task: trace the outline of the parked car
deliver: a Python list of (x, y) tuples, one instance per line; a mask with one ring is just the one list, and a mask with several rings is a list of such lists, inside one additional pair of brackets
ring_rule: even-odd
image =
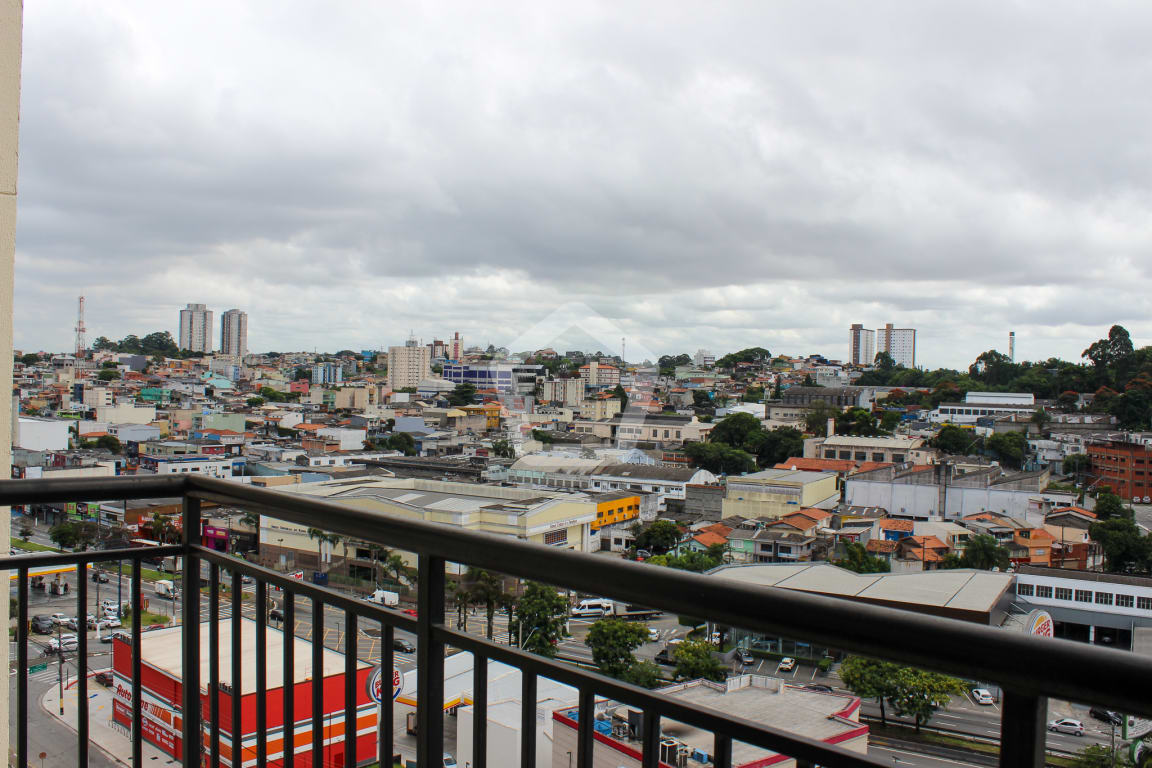
[(743, 666), (752, 666), (755, 662), (755, 658), (751, 652), (745, 649), (739, 649), (735, 652), (737, 658)]
[(111, 617), (107, 617), (95, 622), (95, 627), (97, 630), (118, 628), (122, 626), (122, 623), (119, 618), (113, 616)]
[(831, 686), (824, 684), (808, 684), (802, 687), (807, 690), (827, 693), (831, 693), (835, 690)]
[(69, 619), (68, 615), (64, 613), (55, 613), (51, 615), (51, 619), (54, 625), (63, 624)]
[(991, 693), (987, 689), (977, 688), (971, 691), (972, 700), (977, 704), (982, 705), (991, 705), (994, 703), (994, 699)]
[(113, 676), (111, 670), (104, 670), (96, 673), (93, 678), (96, 682), (106, 687), (111, 687), (113, 683)]
[(109, 583), (109, 577), (107, 573), (100, 570), (95, 570), (92, 575), (92, 581), (96, 583)]
[(400, 638), (393, 638), (393, 651), (400, 651), (406, 653), (415, 653), (416, 649), (413, 643), (407, 640)]
[(1115, 726), (1119, 727), (1123, 725), (1123, 717), (1117, 713), (1100, 707), (1092, 707), (1089, 712), (1090, 716), (1096, 719)]
[(796, 665), (796, 659), (789, 657), (785, 657), (778, 664), (777, 672), (783, 672), (792, 671)]
[(100, 605), (101, 609), (105, 610), (116, 610), (118, 606), (117, 601), (114, 599), (109, 598), (101, 601)]
[(655, 642), (659, 641), (660, 636), (659, 632), (656, 628), (650, 627), (648, 629), (648, 640), (651, 642)]
[(121, 632), (112, 632), (104, 635), (99, 639), (103, 643), (111, 643), (115, 640), (119, 639), (127, 643), (131, 644), (132, 638), (130, 633), (119, 631)]
[(1084, 727), (1081, 721), (1070, 718), (1063, 718), (1048, 722), (1048, 731), (1072, 734), (1079, 737), (1083, 737)]
[(402, 610), (403, 613), (414, 618), (418, 617), (418, 610), (409, 608)]
[(30, 626), (31, 631), (37, 634), (51, 634), (54, 630), (54, 623), (51, 615), (36, 615), (32, 618)]
[(444, 768), (456, 768), (457, 764), (455, 759), (452, 754), (448, 753), (443, 753), (442, 762)]
[(51, 638), (46, 649), (47, 653), (69, 652), (77, 650), (78, 646), (78, 640), (76, 634), (66, 634), (56, 638)]

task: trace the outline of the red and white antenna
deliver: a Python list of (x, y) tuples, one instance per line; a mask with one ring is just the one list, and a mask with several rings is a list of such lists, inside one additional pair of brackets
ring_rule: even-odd
[(75, 330), (76, 335), (75, 344), (76, 345), (75, 356), (78, 359), (82, 357), (86, 348), (86, 328), (84, 322), (84, 310), (85, 300), (84, 296), (80, 296), (78, 300), (78, 305), (77, 324)]

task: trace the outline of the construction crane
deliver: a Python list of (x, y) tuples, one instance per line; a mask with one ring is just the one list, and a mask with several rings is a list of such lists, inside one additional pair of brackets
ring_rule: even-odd
[(75, 329), (76, 336), (75, 343), (75, 357), (79, 359), (83, 357), (86, 347), (86, 328), (84, 322), (84, 310), (85, 300), (84, 296), (80, 296), (78, 300), (78, 306), (77, 323)]

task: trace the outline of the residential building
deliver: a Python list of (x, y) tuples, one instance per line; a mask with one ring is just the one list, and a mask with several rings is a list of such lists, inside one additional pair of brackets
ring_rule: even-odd
[(447, 346), (447, 354), (449, 360), (456, 361), (461, 361), (464, 354), (464, 340), (459, 332), (454, 332), (453, 337), (449, 342)]
[(311, 387), (321, 387), (327, 385), (341, 384), (343, 381), (343, 366), (338, 362), (329, 361), (316, 363), (312, 368)]
[(698, 349), (693, 359), (694, 365), (698, 368), (709, 368), (714, 366), (716, 361), (716, 356), (708, 350), (702, 349)]
[(243, 358), (248, 353), (247, 342), (247, 313), (237, 309), (231, 309), (223, 313), (221, 325), (221, 343), (220, 350), (222, 354)]
[(840, 494), (837, 486), (838, 476), (833, 472), (812, 472), (770, 469), (744, 475), (729, 477), (722, 509), (723, 520), (735, 516), (747, 518), (779, 518), (804, 508), (833, 508), (839, 500)]
[(392, 346), (388, 347), (387, 376), (388, 386), (395, 390), (418, 387), (421, 381), (431, 376), (431, 353), (428, 347), (419, 344), (415, 338), (411, 338), (402, 346)]
[(207, 309), (205, 304), (199, 304), (189, 303), (186, 308), (180, 311), (178, 344), (180, 348), (196, 352), (208, 353), (212, 352), (213, 312)]
[(876, 331), (876, 353), (884, 352), (888, 354), (897, 365), (909, 368), (915, 368), (916, 338), (916, 329), (900, 329), (894, 328), (892, 323), (888, 323)]
[[(580, 409), (579, 416), (581, 420), (599, 421), (611, 418), (620, 413), (622, 404), (620, 399), (615, 397), (596, 397), (583, 400), (578, 403)], [(577, 378), (569, 381), (578, 381), (583, 388), (583, 382)]]
[(15, 420), (12, 442), (12, 446), (37, 451), (62, 451), (69, 448), (70, 428), (75, 422), (71, 420), (61, 420), (24, 416), (20, 416)]
[(612, 388), (620, 384), (620, 369), (610, 365), (605, 365), (594, 360), (579, 368), (580, 377), (590, 389)]
[[(584, 399), (585, 391), (585, 383), (583, 379), (577, 378), (552, 379), (541, 382), (541, 401), (557, 403), (567, 406), (579, 406)], [(593, 418), (605, 418), (608, 416), (592, 417)]]
[(1085, 448), (1090, 462), (1090, 473), (1097, 485), (1110, 487), (1112, 491), (1126, 501), (1149, 503), (1144, 499), (1152, 497), (1152, 447), (1123, 437), (1113, 439), (1099, 439), (1088, 442)]
[(873, 364), (875, 356), (875, 331), (864, 328), (862, 324), (853, 324), (850, 326), (849, 361), (852, 365), (869, 366)]
[(936, 456), (936, 451), (928, 447), (924, 439), (911, 437), (863, 437), (840, 435), (812, 438), (804, 440), (803, 457), (807, 459), (848, 460), (859, 463), (872, 462), (926, 464), (934, 460)]

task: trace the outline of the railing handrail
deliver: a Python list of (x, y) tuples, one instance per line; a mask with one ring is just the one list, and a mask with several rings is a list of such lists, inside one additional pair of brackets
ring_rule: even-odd
[[(1127, 652), (1058, 639), (1039, 638), (987, 626), (798, 591), (753, 587), (729, 580), (533, 544), (506, 536), (465, 530), (441, 524), (389, 516), (302, 494), (283, 493), (205, 477), (137, 477), (125, 478), (0, 481), (0, 506), (48, 501), (117, 499), (180, 494), (263, 512), (275, 518), (380, 543), (400, 549), (691, 616), (705, 616), (716, 623), (798, 639), (846, 651), (993, 683), (1022, 694), (1098, 704), (1132, 714), (1152, 714), (1152, 660)], [(0, 567), (15, 567), (14, 558), (0, 559)]]

